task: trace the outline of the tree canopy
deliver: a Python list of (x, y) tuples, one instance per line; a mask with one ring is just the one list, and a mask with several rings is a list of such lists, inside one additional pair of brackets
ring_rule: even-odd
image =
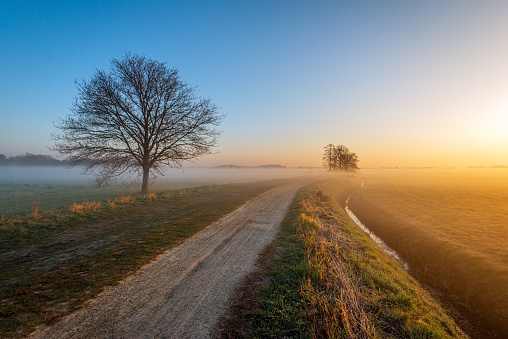
[(359, 169), (358, 164), (358, 157), (355, 153), (350, 151), (346, 146), (342, 145), (337, 145), (329, 144), (324, 148), (323, 159), (323, 166), (327, 168), (330, 171), (355, 171)]
[(95, 174), (98, 186), (105, 184), (110, 180), (125, 173), (133, 173), (142, 177), (141, 194), (147, 194), (150, 175), (162, 174), (165, 166), (180, 167), (184, 161), (191, 161), (201, 156), (211, 153), (213, 147), (217, 146), (220, 132), (215, 129), (224, 118), (210, 99), (203, 99), (195, 95), (196, 88), (191, 87), (181, 80), (176, 69), (167, 67), (164, 63), (141, 56), (128, 53), (120, 60), (112, 59), (110, 71), (97, 70), (89, 81), (76, 82), (78, 94), (68, 116), (58, 119), (55, 125), (62, 132), (53, 136), (56, 142), (53, 148), (61, 154), (70, 156), (74, 164), (84, 164), (85, 173)]

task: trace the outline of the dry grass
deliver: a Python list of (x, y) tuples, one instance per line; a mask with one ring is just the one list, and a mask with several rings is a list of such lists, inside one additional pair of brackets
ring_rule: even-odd
[[(357, 285), (347, 273), (348, 265), (340, 248), (348, 239), (335, 232), (331, 229), (342, 222), (336, 219), (331, 226), (329, 222), (325, 223), (321, 222), (318, 214), (324, 213), (323, 206), (318, 206), (318, 201), (314, 200), (311, 204), (307, 201), (302, 202), (305, 212), (301, 214), (298, 219), (306, 245), (305, 254), (309, 265), (319, 271), (320, 284), (316, 286), (308, 279), (306, 284), (302, 288), (300, 292), (304, 298), (310, 301), (312, 310), (311, 321), (311, 332), (313, 336), (330, 338), (344, 332), (348, 338), (374, 338), (376, 334), (373, 323), (366, 311), (366, 302), (359, 290)], [(333, 215), (328, 215), (329, 220)]]
[[(39, 197), (38, 201), (33, 203), (32, 206), (30, 218), (34, 219), (38, 219), (41, 218), (40, 211), (41, 213), (40, 204), (40, 199)], [(3, 215), (2, 217), (2, 223), (3, 221)]]
[(484, 333), (486, 337), (508, 335), (508, 170), (422, 171), (396, 171), (365, 175), (365, 186), (352, 197), (350, 204), (352, 211), (370, 228), (407, 261), (419, 279), (433, 288), (445, 304), (464, 314), (472, 325), (471, 330)]
[(80, 204), (75, 203), (69, 207), (69, 211), (72, 213), (79, 214), (81, 215), (88, 211), (95, 212), (100, 211), (102, 207), (102, 206), (101, 202), (89, 201), (91, 202), (84, 202)]
[(123, 195), (114, 199), (115, 203), (125, 204), (134, 202), (131, 196), (127, 196)]
[[(85, 201), (80, 204), (75, 203), (71, 205), (68, 209), (71, 213), (82, 215), (87, 212), (99, 212), (105, 206), (113, 209), (121, 205), (129, 204), (133, 205), (136, 199), (131, 196), (122, 195), (113, 199), (108, 199), (104, 202), (89, 201)], [(157, 194), (153, 193), (147, 195), (141, 196), (141, 199), (145, 201), (152, 201), (157, 200)]]
[(153, 193), (152, 193), (145, 195), (144, 198), (146, 201), (150, 201), (157, 200), (157, 195)]

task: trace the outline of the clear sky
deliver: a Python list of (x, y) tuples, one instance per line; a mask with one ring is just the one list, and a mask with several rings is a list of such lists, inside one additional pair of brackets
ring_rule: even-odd
[(456, 166), (508, 164), (508, 2), (503, 0), (475, 1), (432, 0), (428, 1), (145, 1), (48, 1), (3, 1), (0, 13), (0, 154), (13, 155), (26, 153), (47, 154), (55, 119), (66, 115), (76, 93), (75, 80), (89, 79), (97, 69), (108, 69), (112, 58), (120, 58), (128, 51), (162, 61), (178, 69), (183, 80), (199, 87), (198, 95), (211, 98), (227, 116), (221, 126), (219, 153), (202, 158), (198, 164), (207, 165), (231, 164), (252, 165), (275, 163), (291, 166), (320, 165), (323, 147), (329, 143), (345, 145), (358, 154), (361, 167), (392, 166)]

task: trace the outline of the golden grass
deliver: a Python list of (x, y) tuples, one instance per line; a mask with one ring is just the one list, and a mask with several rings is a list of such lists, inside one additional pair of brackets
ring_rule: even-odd
[[(30, 217), (33, 219), (38, 219), (42, 216), (39, 215), (40, 211), (40, 198), (38, 201), (33, 203), (32, 206), (32, 212)], [(2, 220), (3, 222), (3, 217)]]
[(488, 170), (408, 171), (392, 170), (383, 172), (364, 174), (365, 186), (354, 194), (350, 201), (351, 210), (370, 228), (407, 261), (419, 279), (435, 288), (445, 303), (466, 314), (472, 324), (484, 331), (491, 330), (495, 333), (508, 334), (508, 170)]
[(131, 196), (127, 196), (123, 195), (121, 196), (116, 198), (113, 200), (117, 203), (124, 204), (128, 203), (132, 203), (133, 201), (132, 197)]
[(102, 206), (101, 202), (89, 201), (91, 202), (83, 202), (80, 204), (75, 203), (69, 207), (69, 211), (72, 213), (81, 215), (89, 211), (96, 212), (101, 210)]
[[(127, 196), (123, 195), (112, 199), (108, 199), (104, 202), (88, 201), (82, 202), (81, 204), (75, 203), (71, 205), (68, 209), (71, 213), (82, 215), (87, 212), (99, 212), (102, 208), (106, 206), (113, 209), (117, 207), (117, 204), (133, 204), (134, 200), (132, 196)], [(157, 200), (157, 194), (151, 193), (142, 197), (142, 199), (146, 201), (152, 201)], [(37, 214), (35, 212), (35, 217)]]
[(144, 196), (144, 198), (145, 200), (150, 201), (157, 200), (157, 195), (153, 193), (151, 193)]

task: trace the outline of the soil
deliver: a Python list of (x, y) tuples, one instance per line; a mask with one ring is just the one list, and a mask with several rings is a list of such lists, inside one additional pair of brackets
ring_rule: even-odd
[(108, 288), (96, 298), (88, 302), (84, 308), (68, 316), (51, 326), (42, 325), (29, 337), (34, 338), (195, 338), (210, 337), (221, 316), (227, 309), (228, 301), (235, 290), (235, 286), (248, 274), (253, 271), (259, 255), (267, 245), (272, 242), (294, 196), (297, 190), (309, 181), (301, 180), (288, 185), (275, 188), (250, 201), (234, 212), (206, 228), (179, 246), (166, 252), (137, 272), (115, 286)]

